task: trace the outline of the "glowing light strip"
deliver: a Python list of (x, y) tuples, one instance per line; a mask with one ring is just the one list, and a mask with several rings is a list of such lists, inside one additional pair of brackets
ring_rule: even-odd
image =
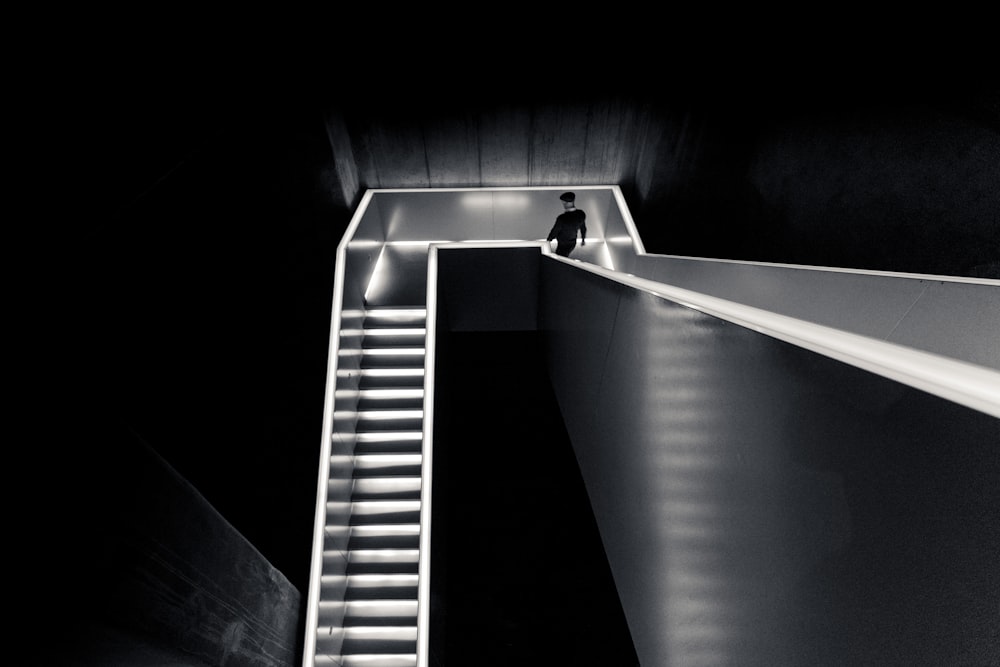
[(618, 210), (622, 216), (624, 225), (631, 239), (634, 250), (637, 256), (646, 254), (642, 241), (621, 190), (619, 186), (612, 186), (612, 194), (618, 206)]
[(373, 513), (377, 514), (387, 512), (399, 512), (412, 511), (418, 509), (420, 505), (420, 500), (401, 500), (391, 499), (385, 500), (375, 499), (373, 500), (356, 500), (352, 502), (352, 509), (359, 515), (365, 515)]
[(342, 369), (337, 371), (337, 376), (343, 378), (353, 377), (357, 375), (365, 377), (395, 378), (414, 377), (418, 377), (423, 375), (423, 368), (367, 368), (363, 369), (348, 370)]
[(432, 244), (448, 242), (442, 238), (441, 240), (419, 240), (397, 241), (387, 241), (385, 245), (391, 247), (427, 247)]
[(424, 376), (424, 368), (374, 368), (372, 369), (361, 369), (360, 372), (362, 376), (381, 377), (405, 377)]
[(359, 390), (358, 395), (363, 398), (383, 399), (406, 398), (418, 398), (424, 395), (424, 389), (413, 388), (415, 389), (367, 389)]
[(372, 421), (410, 419), (417, 419), (422, 418), (423, 413), (422, 409), (415, 409), (411, 410), (362, 410), (354, 413), (360, 418)]
[(351, 530), (352, 534), (362, 537), (401, 536), (409, 536), (418, 534), (421, 528), (419, 524), (370, 524), (364, 525), (352, 526)]
[[(360, 560), (357, 562), (392, 562), (416, 560), (419, 553), (418, 549), (385, 548), (387, 549), (355, 549), (351, 551), (351, 557)], [(416, 605), (416, 601), (372, 600), (357, 600), (372, 606), (393, 606), (400, 603)]]
[(376, 442), (413, 441), (420, 440), (422, 436), (422, 431), (401, 431), (399, 432), (376, 432), (360, 433), (356, 434), (357, 442), (373, 443)]
[(362, 335), (375, 337), (386, 336), (424, 336), (426, 332), (424, 328), (419, 328), (411, 327), (409, 328), (385, 328), (365, 329), (361, 331)]
[(416, 582), (418, 575), (414, 574), (390, 574), (368, 573), (361, 573), (348, 575), (348, 579), (355, 585), (362, 587), (370, 587), (388, 584), (399, 584), (408, 585)]
[[(570, 186), (560, 185), (558, 186), (502, 186), (480, 187), (436, 187), (431, 190), (427, 188), (390, 188), (378, 189), (368, 191), (376, 194), (385, 193), (426, 193), (430, 191), (434, 193), (451, 192), (498, 192), (521, 191), (564, 191)], [(591, 190), (603, 190), (619, 188), (615, 185), (573, 185), (572, 189), (576, 191)]]
[(364, 350), (363, 351), (362, 356), (380, 356), (403, 355), (421, 355), (425, 354), (425, 348), (369, 348)]
[(421, 498), (417, 595), (417, 620), (416, 667), (429, 667), (430, 582), (431, 570), (431, 531), (433, 466), (434, 378), (436, 335), (438, 250), (436, 246), (431, 246), (428, 254), (426, 288), (426, 321), (424, 390), (421, 491)]

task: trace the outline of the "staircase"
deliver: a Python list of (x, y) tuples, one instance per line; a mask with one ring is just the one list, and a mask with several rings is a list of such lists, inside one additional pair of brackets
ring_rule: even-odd
[(319, 605), (343, 612), (343, 627), (318, 627), (315, 664), (343, 667), (416, 667), (418, 565), (419, 557), (425, 334), (426, 311), (422, 306), (367, 309), (362, 326), (361, 361), (354, 455), (354, 465), (346, 557), (346, 583), (341, 576), (338, 586), (324, 587)]

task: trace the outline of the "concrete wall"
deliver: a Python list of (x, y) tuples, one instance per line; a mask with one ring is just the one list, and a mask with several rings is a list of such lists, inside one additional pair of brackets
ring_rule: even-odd
[(356, 108), (350, 104), (327, 119), (341, 192), (358, 194), (369, 188), (530, 186), (554, 184), (620, 184), (650, 253), (965, 276), (1000, 277), (1000, 191), (1000, 126), (988, 116), (989, 99), (953, 97), (928, 85), (922, 96), (875, 101), (862, 97), (797, 98), (791, 92), (764, 98), (761, 104), (692, 95), (654, 104), (642, 89), (619, 95), (581, 93), (562, 103), (516, 98), (469, 102), (435, 90), (443, 98), (404, 108), (393, 106), (380, 97)]
[(994, 508), (1000, 500), (999, 420), (743, 328), (583, 272), (550, 258), (542, 258), (539, 322), (546, 334), (550, 376), (577, 456), (641, 664), (678, 666), (715, 664), (811, 666), (989, 664), (1000, 660), (1000, 594), (995, 587), (1000, 529)]
[(613, 98), (563, 103), (527, 103), (496, 100), (496, 104), (471, 106), (469, 101), (450, 104), (452, 98), (403, 105), (379, 95), (372, 100), (345, 103), (344, 112), (327, 118), (337, 136), (349, 135), (359, 188), (556, 185), (566, 183), (619, 183), (630, 178), (638, 148), (636, 140), (642, 120), (639, 109), (628, 100)]
[(89, 443), (57, 457), (49, 449), (48, 480), (30, 507), (43, 518), (26, 533), (18, 533), (18, 547), (31, 553), (30, 569), (38, 578), (22, 582), (29, 596), (17, 608), (18, 646), (12, 647), (17, 664), (240, 666), (285, 667), (296, 664), (301, 638), (301, 592), (185, 479), (135, 433), (126, 427), (90, 413), (74, 421)]

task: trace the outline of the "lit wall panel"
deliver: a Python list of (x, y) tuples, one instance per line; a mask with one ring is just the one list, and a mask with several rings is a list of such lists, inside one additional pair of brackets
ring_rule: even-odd
[(610, 268), (627, 273), (635, 273), (637, 257), (633, 244), (633, 240), (625, 223), (623, 214), (613, 198), (609, 204), (606, 222), (605, 238), (611, 262)]
[(563, 409), (563, 417), (571, 439), (582, 438), (592, 426), (599, 410), (600, 371), (608, 354), (616, 320), (620, 291), (609, 288), (608, 282), (599, 276), (560, 265), (560, 270), (553, 270), (552, 261), (543, 261), (542, 266), (538, 325), (551, 333), (547, 347), (550, 369), (559, 369), (551, 374), (551, 379)]

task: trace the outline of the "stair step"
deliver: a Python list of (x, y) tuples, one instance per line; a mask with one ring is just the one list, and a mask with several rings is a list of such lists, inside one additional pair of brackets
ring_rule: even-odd
[(359, 390), (357, 407), (359, 412), (379, 410), (423, 410), (424, 391), (423, 387), (409, 387), (407, 388), (384, 388)]
[(375, 476), (380, 477), (397, 475), (406, 476), (421, 476), (422, 457), (420, 454), (408, 453), (375, 453), (371, 454), (359, 454), (354, 457), (354, 478)]
[(420, 535), (420, 524), (382, 524), (377, 525), (353, 526), (348, 541), (348, 551), (378, 549), (419, 549)]
[[(408, 524), (419, 522), (420, 518), (419, 499), (409, 500), (392, 500), (366, 500), (352, 503), (353, 508), (349, 520), (349, 526)], [(331, 502), (327, 504), (329, 513), (333, 511), (339, 503)], [(415, 504), (415, 508), (409, 507), (411, 503)]]
[(403, 306), (396, 308), (380, 308), (370, 309), (365, 312), (363, 322), (366, 327), (379, 327), (424, 326), (426, 322), (426, 308), (414, 306)]
[(384, 625), (403, 626), (416, 625), (418, 602), (414, 600), (354, 600), (345, 602), (344, 626), (365, 625)]
[(350, 522), (352, 526), (361, 525), (384, 524), (391, 524), (398, 523), (405, 524), (420, 523), (420, 500), (366, 500), (353, 502)]
[[(418, 563), (403, 563), (399, 564), (389, 563), (371, 563), (369, 564), (353, 564), (348, 567), (345, 577), (364, 575), (417, 575), (419, 568)], [(399, 598), (416, 600), (415, 588), (412, 596), (408, 594), (401, 596), (388, 596), (388, 598)], [(379, 596), (356, 596), (352, 599), (367, 599), (371, 600), (380, 599)]]
[(425, 336), (426, 332), (425, 323), (421, 321), (400, 321), (394, 322), (381, 317), (366, 317), (363, 323), (363, 332), (367, 335), (370, 331), (374, 336), (393, 336), (397, 334), (409, 336)]
[(329, 595), (344, 593), (343, 600), (416, 600), (418, 573), (407, 573), (361, 572), (347, 575), (337, 574), (325, 574), (320, 577), (321, 589)]
[(416, 574), (419, 566), (419, 549), (357, 549), (349, 553), (348, 574)]
[(422, 450), (422, 431), (406, 431), (396, 432), (390, 431), (358, 433), (355, 437), (355, 446), (354, 451), (356, 455), (369, 454), (420, 454)]
[(352, 500), (385, 499), (420, 499), (422, 479), (418, 476), (398, 476), (380, 477), (375, 476), (358, 478), (354, 482)]
[(378, 348), (361, 350), (361, 357), (360, 366), (362, 370), (381, 368), (424, 368), (425, 352), (423, 345), (418, 347), (396, 348)]
[(415, 652), (411, 654), (371, 654), (336, 656), (326, 655), (316, 655), (314, 664), (318, 667), (416, 667), (417, 663)]
[(348, 574), (345, 600), (415, 600), (417, 596), (417, 587), (418, 575), (409, 573), (405, 574), (386, 574), (382, 573), (372, 574)]
[(353, 372), (359, 374), (359, 385), (360, 389), (375, 388), (395, 388), (422, 387), (424, 382), (424, 369), (422, 363), (419, 368), (405, 367), (364, 368)]
[(361, 332), (362, 348), (366, 349), (396, 347), (422, 347), (426, 338), (426, 330), (422, 328), (411, 327), (405, 328), (386, 328), (366, 328)]
[(334, 634), (329, 630), (348, 625), (361, 626), (387, 625), (398, 626), (416, 625), (418, 603), (417, 599), (375, 600), (354, 600), (348, 601), (338, 599), (334, 600), (320, 601), (318, 613), (318, 626), (325, 627), (328, 635)]
[(369, 626), (350, 626), (345, 629), (342, 650), (343, 655), (381, 653), (385, 654), (398, 653), (406, 654), (415, 652), (417, 636), (417, 630), (415, 626), (389, 627)]
[[(422, 408), (361, 410), (357, 412), (356, 430), (360, 432), (379, 431), (421, 431), (423, 422), (423, 409)], [(420, 395), (422, 401), (423, 395), (422, 389)], [(411, 388), (404, 391), (415, 391)]]
[(354, 563), (348, 564), (346, 572), (348, 576), (360, 574), (417, 574), (419, 569), (419, 562), (407, 563), (373, 562), (371, 563)]
[[(411, 399), (404, 399), (411, 401), (410, 405), (373, 409), (367, 404), (363, 410), (353, 410), (335, 411), (334, 416), (335, 431), (341, 438), (354, 443), (365, 441), (370, 442), (393, 440), (418, 440), (422, 437), (423, 427), (422, 407), (414, 407)], [(390, 400), (405, 400), (403, 399), (386, 399)]]

